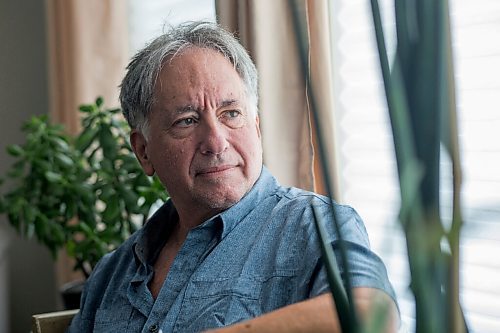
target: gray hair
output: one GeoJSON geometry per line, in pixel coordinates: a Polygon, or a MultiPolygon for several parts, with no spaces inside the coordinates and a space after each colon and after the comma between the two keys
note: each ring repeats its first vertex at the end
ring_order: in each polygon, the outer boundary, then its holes
{"type": "Polygon", "coordinates": [[[121,84],[120,101],[123,113],[131,128],[138,129],[146,135],[148,128],[148,119],[154,99],[153,93],[155,85],[163,64],[165,60],[173,58],[185,48],[192,46],[212,49],[220,53],[232,63],[243,82],[249,107],[253,113],[257,115],[258,92],[257,71],[253,62],[245,49],[234,36],[215,23],[205,22],[188,22],[175,27],[171,27],[167,32],[155,39],[143,49],[137,53],[127,67],[127,72],[121,84]]]}

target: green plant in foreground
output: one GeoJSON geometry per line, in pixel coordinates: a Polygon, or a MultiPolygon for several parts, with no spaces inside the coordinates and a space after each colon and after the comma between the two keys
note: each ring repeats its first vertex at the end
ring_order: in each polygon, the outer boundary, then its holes
{"type": "Polygon", "coordinates": [[[167,200],[167,195],[159,181],[144,174],[132,151],[128,140],[127,125],[120,114],[120,109],[104,109],[102,97],[93,104],[81,106],[82,120],[82,130],[76,136],[66,135],[62,126],[51,124],[46,115],[33,117],[23,125],[22,130],[26,135],[26,142],[22,145],[12,145],[6,148],[15,161],[5,177],[8,181],[7,192],[0,196],[0,213],[5,213],[11,225],[23,236],[37,239],[48,248],[55,258],[62,247],[76,260],[75,269],[80,270],[87,276],[101,257],[118,246],[144,223],[153,204],[160,200],[167,200]]]}
{"type": "MultiPolygon", "coordinates": [[[[467,330],[459,299],[459,238],[462,221],[460,203],[461,176],[457,133],[453,70],[448,1],[429,0],[394,0],[396,17],[397,49],[393,64],[389,65],[378,4],[378,0],[371,0],[376,37],[392,129],[400,184],[401,204],[399,219],[405,233],[411,277],[411,289],[415,297],[416,313],[416,332],[448,332],[461,333],[467,330]],[[447,230],[440,216],[439,183],[441,143],[452,160],[453,170],[453,202],[451,227],[447,230]]],[[[329,253],[330,245],[322,234],[321,221],[316,221],[331,290],[343,332],[382,332],[387,309],[376,307],[365,326],[360,323],[353,302],[348,275],[342,286],[334,254],[329,253]]],[[[289,0],[296,34],[301,66],[306,82],[312,118],[317,134],[319,154],[328,195],[332,194],[325,144],[321,131],[319,112],[309,74],[307,25],[303,14],[306,10],[302,1],[289,0]]],[[[347,272],[349,267],[341,246],[341,260],[347,272]]]]}
{"type": "Polygon", "coordinates": [[[467,328],[459,302],[459,236],[462,223],[460,200],[461,176],[457,133],[453,67],[448,2],[431,0],[394,0],[396,19],[397,47],[393,65],[389,66],[378,1],[371,0],[377,43],[394,141],[401,195],[400,222],[405,232],[411,276],[411,289],[415,297],[417,332],[466,332],[467,328]],[[441,143],[451,158],[453,169],[453,200],[451,229],[447,230],[440,216],[439,182],[441,143]]]}

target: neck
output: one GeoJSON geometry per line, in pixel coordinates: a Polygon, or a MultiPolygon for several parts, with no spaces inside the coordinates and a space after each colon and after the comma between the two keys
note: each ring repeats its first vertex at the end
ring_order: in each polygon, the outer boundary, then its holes
{"type": "Polygon", "coordinates": [[[179,218],[179,227],[184,230],[186,230],[186,234],[192,229],[198,226],[209,219],[225,210],[223,209],[215,209],[204,211],[189,209],[184,210],[181,208],[176,207],[179,218]]]}

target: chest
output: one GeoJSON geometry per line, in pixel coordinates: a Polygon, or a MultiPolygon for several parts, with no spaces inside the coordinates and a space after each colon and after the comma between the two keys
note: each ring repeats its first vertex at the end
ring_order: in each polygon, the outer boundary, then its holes
{"type": "Polygon", "coordinates": [[[283,230],[261,228],[260,230],[250,225],[249,230],[235,229],[226,237],[222,239],[209,232],[190,233],[180,249],[165,249],[160,255],[154,268],[154,276],[148,281],[147,275],[137,275],[125,292],[124,298],[128,299],[128,304],[123,304],[123,313],[127,312],[127,319],[122,321],[122,330],[147,331],[147,328],[156,325],[164,332],[202,331],[207,328],[224,326],[258,316],[281,307],[308,298],[311,278],[315,262],[308,249],[307,236],[293,233],[291,237],[298,238],[292,241],[283,236],[283,230]]]}
{"type": "Polygon", "coordinates": [[[148,286],[153,298],[155,301],[162,287],[173,263],[178,253],[181,245],[177,242],[167,242],[161,251],[157,259],[154,264],[153,269],[153,277],[149,283],[148,286]]]}

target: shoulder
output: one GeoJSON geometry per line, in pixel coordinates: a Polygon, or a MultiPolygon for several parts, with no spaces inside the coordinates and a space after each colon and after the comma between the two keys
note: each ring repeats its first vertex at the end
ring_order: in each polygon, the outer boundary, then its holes
{"type": "Polygon", "coordinates": [[[286,220],[295,220],[300,223],[306,225],[314,225],[315,219],[325,226],[330,236],[336,238],[337,233],[335,224],[337,224],[343,237],[355,241],[360,242],[364,245],[368,246],[366,229],[361,218],[354,208],[348,205],[340,204],[325,196],[312,192],[292,187],[280,187],[275,193],[277,203],[273,213],[286,216],[286,220]]]}
{"type": "Polygon", "coordinates": [[[80,332],[91,331],[93,326],[96,310],[99,309],[105,295],[109,293],[109,290],[114,288],[119,291],[118,285],[130,275],[131,267],[135,265],[133,251],[133,245],[142,229],[133,235],[118,248],[102,257],[93,270],[91,275],[87,280],[81,297],[80,310],[74,318],[68,331],[71,332],[80,332]]]}
{"type": "Polygon", "coordinates": [[[121,245],[115,250],[107,254],[100,259],[86,283],[85,288],[88,296],[100,295],[107,287],[108,283],[112,280],[111,278],[118,274],[119,275],[124,273],[124,271],[128,270],[131,264],[135,264],[135,259],[133,249],[138,238],[142,231],[142,229],[135,233],[130,237],[121,245]]]}

